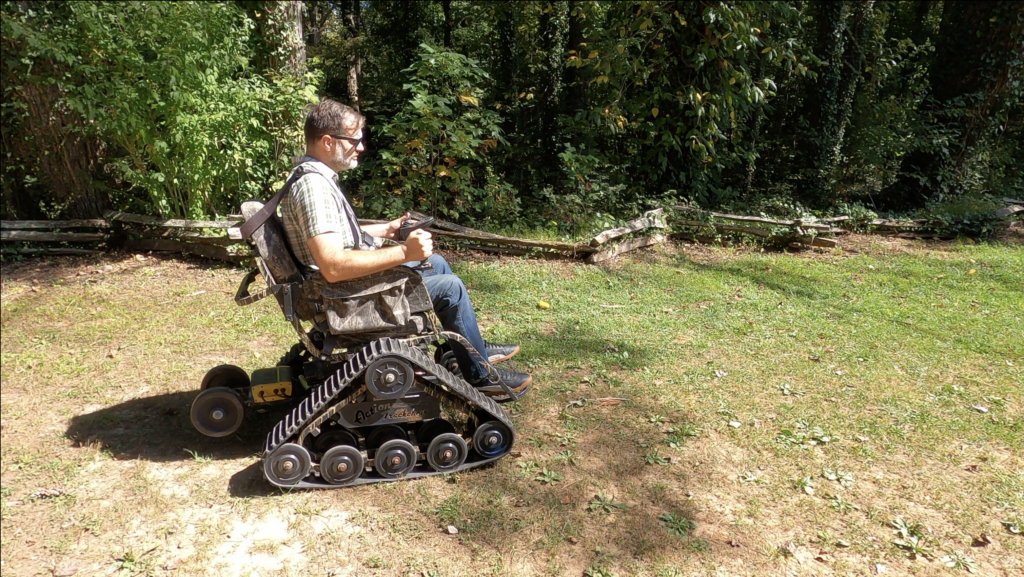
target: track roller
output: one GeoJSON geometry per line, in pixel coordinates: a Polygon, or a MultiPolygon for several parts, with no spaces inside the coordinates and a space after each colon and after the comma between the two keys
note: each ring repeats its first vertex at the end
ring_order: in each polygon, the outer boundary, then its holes
{"type": "Polygon", "coordinates": [[[510,430],[502,423],[496,420],[492,420],[482,423],[475,431],[473,437],[473,447],[479,455],[486,458],[495,457],[501,455],[509,449],[513,438],[510,430]]]}
{"type": "Polygon", "coordinates": [[[399,358],[387,356],[374,361],[366,368],[365,381],[367,389],[377,400],[389,400],[401,398],[407,393],[414,383],[414,370],[407,362],[399,358]]]}
{"type": "Polygon", "coordinates": [[[283,486],[296,485],[310,473],[312,463],[309,451],[300,445],[293,443],[286,443],[280,446],[267,456],[264,462],[264,472],[268,479],[276,485],[283,486]]]}
{"type": "Polygon", "coordinates": [[[382,444],[374,456],[374,469],[383,477],[391,479],[401,477],[411,472],[415,468],[417,459],[417,450],[411,443],[404,439],[392,439],[382,444]]]}
{"type": "Polygon", "coordinates": [[[324,480],[333,485],[346,485],[358,479],[365,469],[365,459],[358,449],[349,445],[339,445],[327,450],[320,462],[320,474],[324,480]]]}
{"type": "Polygon", "coordinates": [[[223,437],[233,434],[241,427],[244,417],[244,407],[240,396],[235,390],[224,387],[214,387],[202,391],[193,402],[190,412],[191,422],[200,433],[210,437],[223,437]]]}
{"type": "Polygon", "coordinates": [[[426,456],[428,463],[436,470],[443,473],[454,471],[463,465],[468,455],[467,443],[460,435],[453,433],[443,433],[434,438],[427,449],[426,456]]]}

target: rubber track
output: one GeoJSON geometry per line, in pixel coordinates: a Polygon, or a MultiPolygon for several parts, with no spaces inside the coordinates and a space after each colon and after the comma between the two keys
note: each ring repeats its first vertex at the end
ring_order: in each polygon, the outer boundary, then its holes
{"type": "MultiPolygon", "coordinates": [[[[370,343],[352,355],[344,365],[328,378],[277,424],[268,435],[262,457],[266,458],[277,447],[294,439],[305,425],[325,409],[360,376],[369,364],[382,356],[395,356],[402,357],[438,379],[447,390],[427,381],[420,382],[420,386],[430,387],[442,395],[454,395],[507,426],[512,433],[513,439],[510,448],[514,444],[515,430],[510,418],[499,404],[438,364],[418,349],[398,340],[385,338],[370,343]]],[[[290,487],[307,488],[338,488],[362,483],[357,482],[350,485],[317,485],[301,482],[290,487]]],[[[467,463],[458,470],[479,466],[497,458],[491,458],[480,462],[467,463]]],[[[403,478],[415,478],[439,472],[426,473],[413,473],[403,478]]],[[[373,479],[372,482],[388,481],[392,479],[373,479]]]]}

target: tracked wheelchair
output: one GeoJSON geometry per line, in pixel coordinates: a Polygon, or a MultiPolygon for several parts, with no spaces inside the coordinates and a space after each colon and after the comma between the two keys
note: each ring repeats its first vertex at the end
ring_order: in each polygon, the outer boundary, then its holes
{"type": "Polygon", "coordinates": [[[515,439],[515,428],[499,401],[515,400],[522,396],[505,386],[484,356],[459,334],[441,329],[422,277],[404,265],[351,281],[329,283],[316,271],[304,271],[293,257],[276,214],[278,195],[266,204],[256,201],[243,202],[243,233],[257,254],[257,267],[244,276],[234,299],[242,307],[272,295],[300,339],[275,367],[259,369],[250,374],[235,365],[221,365],[207,372],[190,410],[193,426],[204,435],[221,438],[235,433],[246,420],[246,411],[281,405],[291,410],[268,434],[262,454],[262,468],[267,481],[279,487],[328,488],[407,479],[466,470],[490,463],[509,453],[515,439]],[[490,372],[491,390],[502,389],[499,397],[488,396],[462,379],[450,345],[457,341],[490,372]],[[250,292],[257,275],[266,279],[266,288],[250,292]]]}

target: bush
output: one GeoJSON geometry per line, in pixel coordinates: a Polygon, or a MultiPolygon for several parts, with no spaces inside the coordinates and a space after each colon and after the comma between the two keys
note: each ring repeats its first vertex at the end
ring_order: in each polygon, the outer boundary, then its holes
{"type": "Polygon", "coordinates": [[[369,178],[362,189],[365,207],[373,214],[393,214],[412,208],[440,214],[452,220],[465,216],[475,219],[490,217],[505,220],[514,218],[518,212],[517,201],[510,186],[494,173],[487,159],[487,152],[505,143],[498,113],[483,106],[483,85],[488,76],[476,61],[458,53],[443,50],[424,44],[415,62],[403,72],[409,76],[404,88],[410,94],[404,106],[385,124],[375,131],[383,143],[378,158],[368,163],[369,178]]]}
{"type": "MultiPolygon", "coordinates": [[[[165,216],[198,217],[236,211],[240,200],[263,194],[285,169],[298,137],[303,105],[315,98],[314,88],[293,77],[269,78],[255,73],[248,65],[251,51],[247,43],[254,23],[230,3],[177,2],[75,3],[3,3],[3,32],[7,62],[19,82],[57,86],[62,100],[58,103],[84,120],[76,129],[107,143],[107,165],[131,190],[116,203],[120,207],[165,216]]],[[[18,86],[4,86],[4,97],[19,98],[18,86]]],[[[33,159],[14,159],[31,165],[33,159]]]]}

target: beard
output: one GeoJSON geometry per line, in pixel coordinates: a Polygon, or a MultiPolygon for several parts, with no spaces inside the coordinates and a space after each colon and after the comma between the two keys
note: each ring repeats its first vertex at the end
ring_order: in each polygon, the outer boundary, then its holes
{"type": "Polygon", "coordinates": [[[354,169],[358,166],[358,152],[353,149],[347,153],[335,154],[334,161],[336,165],[336,172],[354,169]]]}

